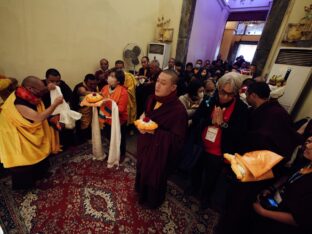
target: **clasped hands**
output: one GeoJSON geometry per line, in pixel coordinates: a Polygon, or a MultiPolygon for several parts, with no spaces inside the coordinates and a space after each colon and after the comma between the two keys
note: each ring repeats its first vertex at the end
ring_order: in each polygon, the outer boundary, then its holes
{"type": "Polygon", "coordinates": [[[224,114],[225,108],[220,109],[222,108],[220,107],[215,107],[214,112],[213,110],[212,120],[212,124],[219,127],[220,126],[224,123],[224,114]]]}

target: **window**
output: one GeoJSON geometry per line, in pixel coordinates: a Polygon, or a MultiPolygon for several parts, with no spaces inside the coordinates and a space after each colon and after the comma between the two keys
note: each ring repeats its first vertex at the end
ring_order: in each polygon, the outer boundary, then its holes
{"type": "Polygon", "coordinates": [[[245,34],[248,35],[261,35],[264,27],[265,22],[264,24],[264,22],[262,23],[253,23],[247,24],[246,30],[245,34]]]}
{"type": "Polygon", "coordinates": [[[236,29],[236,35],[261,35],[264,27],[265,23],[264,21],[242,21],[244,22],[239,22],[236,29]]]}
{"type": "Polygon", "coordinates": [[[244,35],[245,34],[246,24],[244,23],[239,23],[236,30],[236,35],[244,35]]]}

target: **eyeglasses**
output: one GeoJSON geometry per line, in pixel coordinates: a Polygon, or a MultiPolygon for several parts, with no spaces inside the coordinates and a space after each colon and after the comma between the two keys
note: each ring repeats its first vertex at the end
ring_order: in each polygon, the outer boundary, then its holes
{"type": "Polygon", "coordinates": [[[304,143],[302,148],[303,150],[308,149],[312,149],[312,147],[309,146],[309,147],[306,146],[312,143],[312,139],[310,136],[304,143]]]}
{"type": "Polygon", "coordinates": [[[223,89],[220,90],[219,91],[218,89],[219,95],[223,96],[234,97],[235,95],[235,93],[231,92],[227,92],[223,89]]]}
{"type": "Polygon", "coordinates": [[[312,138],[311,137],[307,139],[304,144],[306,145],[312,143],[312,138]]]}

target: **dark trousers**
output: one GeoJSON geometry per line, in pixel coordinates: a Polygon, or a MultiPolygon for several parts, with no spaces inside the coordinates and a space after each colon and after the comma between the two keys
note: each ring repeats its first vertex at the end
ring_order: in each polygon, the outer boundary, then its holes
{"type": "Polygon", "coordinates": [[[199,191],[199,196],[202,206],[207,206],[210,199],[215,190],[218,179],[221,173],[224,166],[223,157],[213,155],[203,152],[200,157],[192,171],[191,176],[191,180],[192,188],[194,192],[199,191]]]}
{"type": "MultiPolygon", "coordinates": [[[[124,124],[121,124],[120,128],[121,132],[121,136],[120,153],[121,157],[125,156],[126,150],[126,139],[127,125],[125,122],[124,124]]],[[[105,137],[110,140],[111,132],[111,126],[109,125],[105,125],[104,130],[103,128],[103,133],[104,137],[105,137]]]]}
{"type": "Polygon", "coordinates": [[[231,188],[229,194],[228,206],[225,214],[222,215],[218,226],[218,232],[216,233],[229,234],[252,233],[253,222],[255,213],[252,205],[260,191],[268,187],[272,184],[271,180],[260,181],[254,182],[239,182],[233,180],[231,184],[231,188]]]}
{"type": "Polygon", "coordinates": [[[60,139],[60,144],[61,144],[63,148],[61,149],[65,150],[69,147],[75,145],[76,143],[75,134],[74,129],[67,129],[63,128],[59,133],[60,139]]]}
{"type": "Polygon", "coordinates": [[[5,168],[4,168],[2,163],[0,163],[0,178],[4,178],[5,177],[9,174],[9,170],[5,168]]]}
{"type": "Polygon", "coordinates": [[[153,173],[153,177],[157,177],[159,178],[155,181],[156,180],[149,181],[145,179],[150,175],[145,174],[150,172],[146,172],[142,167],[144,160],[148,160],[149,159],[145,157],[137,160],[136,170],[135,185],[135,190],[138,194],[138,198],[139,204],[143,206],[144,207],[151,209],[155,209],[159,207],[164,201],[166,196],[167,186],[168,171],[162,171],[156,170],[158,171],[153,173]],[[144,172],[143,174],[141,173],[144,172]]]}
{"type": "Polygon", "coordinates": [[[137,165],[136,175],[135,182],[135,190],[138,194],[139,202],[139,204],[150,209],[155,209],[159,207],[164,202],[166,193],[167,185],[167,178],[168,177],[164,176],[160,180],[160,182],[158,186],[148,185],[141,182],[142,175],[141,174],[140,166],[137,165]]]}
{"type": "Polygon", "coordinates": [[[85,129],[81,129],[79,124],[77,124],[76,131],[76,138],[78,139],[74,140],[79,144],[81,144],[88,140],[90,140],[92,137],[92,133],[91,126],[89,126],[89,127],[85,129]]]}
{"type": "Polygon", "coordinates": [[[253,234],[275,234],[279,233],[288,234],[306,234],[310,233],[309,231],[305,231],[300,229],[299,227],[285,224],[276,221],[271,219],[265,218],[255,213],[252,216],[253,219],[251,231],[248,233],[253,234]]]}
{"type": "Polygon", "coordinates": [[[12,188],[15,189],[27,189],[32,188],[35,184],[36,181],[43,178],[48,172],[48,171],[50,164],[48,159],[47,158],[36,164],[28,166],[23,166],[10,168],[10,170],[12,178],[12,188]]]}

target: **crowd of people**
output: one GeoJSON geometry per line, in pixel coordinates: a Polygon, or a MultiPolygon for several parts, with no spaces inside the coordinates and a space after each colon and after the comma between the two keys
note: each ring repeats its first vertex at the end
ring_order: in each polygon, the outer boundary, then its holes
{"type": "MultiPolygon", "coordinates": [[[[45,176],[48,171],[48,155],[59,152],[61,144],[66,149],[91,139],[92,107],[79,105],[85,96],[92,93],[99,93],[106,99],[113,99],[118,106],[121,138],[120,151],[122,161],[126,155],[126,139],[135,131],[133,124],[136,119],[151,120],[157,123],[158,127],[152,131],[137,131],[137,168],[134,186],[142,206],[153,209],[159,207],[165,199],[167,179],[174,172],[186,178],[185,195],[198,197],[202,211],[208,208],[214,209],[221,213],[221,219],[217,229],[217,233],[276,233],[279,229],[284,233],[311,233],[308,216],[312,203],[312,172],[311,120],[299,126],[295,126],[286,110],[279,104],[278,100],[270,97],[270,89],[267,83],[256,77],[255,69],[240,56],[232,65],[224,61],[219,57],[214,61],[198,59],[195,64],[191,63],[184,64],[171,58],[163,70],[157,60],[150,61],[146,55],[140,59],[142,67],[137,72],[126,72],[123,60],[117,60],[112,68],[107,59],[101,59],[99,71],[88,74],[72,90],[61,77],[60,72],[55,68],[48,69],[44,81],[32,76],[26,77],[17,89],[10,87],[11,96],[7,95],[0,114],[0,161],[4,168],[8,168],[12,176],[12,189],[26,189],[34,187],[37,180],[45,176]],[[273,168],[274,179],[245,183],[240,182],[234,177],[229,164],[223,157],[224,153],[241,154],[257,150],[269,150],[282,156],[283,160],[273,168]],[[74,129],[67,129],[59,123],[59,116],[50,115],[61,102],[68,102],[72,109],[82,114],[74,129]],[[60,87],[63,96],[51,102],[49,91],[54,90],[56,86],[60,87]],[[271,198],[275,202],[274,206],[265,206],[264,200],[271,198]],[[300,151],[296,151],[301,144],[300,151]]],[[[99,109],[99,115],[103,136],[109,139],[112,121],[111,117],[112,103],[106,102],[99,109]]]]}

